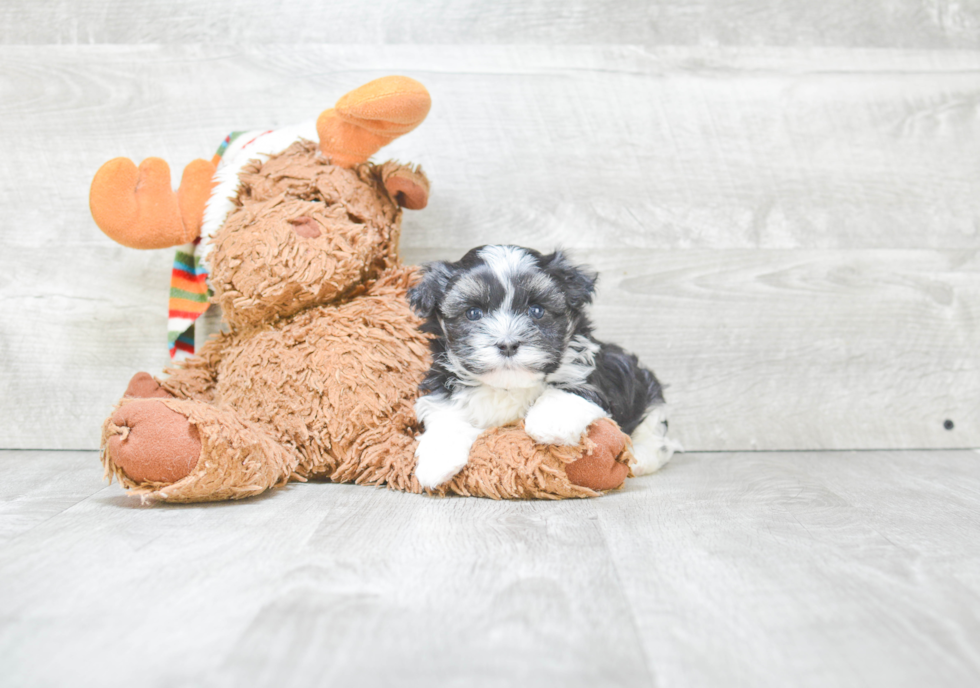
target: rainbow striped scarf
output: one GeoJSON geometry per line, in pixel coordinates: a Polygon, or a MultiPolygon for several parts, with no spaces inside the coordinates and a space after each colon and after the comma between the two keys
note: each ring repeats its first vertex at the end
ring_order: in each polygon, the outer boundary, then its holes
{"type": "Polygon", "coordinates": [[[170,358],[182,358],[195,353],[195,322],[208,308],[211,291],[207,283],[208,271],[195,251],[202,239],[198,238],[192,243],[186,244],[177,248],[172,272],[169,305],[168,336],[170,358]]]}
{"type": "MultiPolygon", "coordinates": [[[[168,338],[169,351],[171,359],[180,360],[195,353],[195,323],[209,308],[209,299],[212,293],[208,284],[208,268],[201,256],[200,247],[202,239],[200,237],[191,243],[177,247],[172,272],[169,303],[168,338]]],[[[231,143],[244,132],[232,132],[223,140],[212,161],[217,166],[231,143]]]]}

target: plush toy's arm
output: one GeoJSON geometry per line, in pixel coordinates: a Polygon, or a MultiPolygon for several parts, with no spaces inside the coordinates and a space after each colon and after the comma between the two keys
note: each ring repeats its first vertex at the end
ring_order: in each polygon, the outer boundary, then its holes
{"type": "Polygon", "coordinates": [[[165,369],[166,378],[161,379],[144,372],[136,373],[131,379],[122,398],[138,398],[142,399],[155,398],[194,400],[210,403],[214,398],[217,382],[217,363],[220,358],[220,352],[207,350],[211,342],[207,342],[200,355],[186,358],[176,366],[165,369]]]}
{"type": "Polygon", "coordinates": [[[628,437],[609,419],[600,419],[591,425],[586,435],[575,445],[538,444],[518,425],[495,428],[483,433],[471,449],[468,465],[447,483],[439,487],[435,492],[503,499],[550,499],[591,497],[621,486],[630,472],[633,457],[628,437]]]}
{"type": "Polygon", "coordinates": [[[160,381],[160,387],[178,399],[192,399],[209,402],[213,400],[217,383],[217,369],[230,336],[225,333],[220,333],[202,346],[199,353],[181,361],[178,365],[164,370],[168,377],[160,381]]]}
{"type": "MultiPolygon", "coordinates": [[[[631,473],[630,465],[634,460],[629,439],[609,418],[596,421],[578,444],[567,446],[545,445],[534,442],[519,424],[486,430],[472,446],[467,465],[452,479],[430,492],[439,495],[453,494],[501,499],[553,499],[593,497],[620,486],[631,473]]],[[[369,485],[386,485],[391,489],[420,493],[424,491],[415,475],[417,442],[406,417],[391,419],[394,426],[404,426],[404,430],[392,432],[387,428],[378,428],[359,438],[352,458],[324,476],[338,482],[352,482],[369,485]]]]}

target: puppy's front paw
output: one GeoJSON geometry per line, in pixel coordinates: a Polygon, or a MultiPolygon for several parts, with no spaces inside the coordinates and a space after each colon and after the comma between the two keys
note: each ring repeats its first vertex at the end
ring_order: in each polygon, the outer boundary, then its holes
{"type": "Polygon", "coordinates": [[[465,433],[455,433],[443,431],[429,430],[420,435],[415,454],[417,461],[415,475],[422,487],[432,489],[448,481],[460,471],[467,463],[470,449],[475,438],[471,438],[465,433]]]}
{"type": "Polygon", "coordinates": [[[577,445],[592,422],[607,415],[602,408],[583,398],[568,392],[550,388],[538,399],[529,411],[525,420],[525,431],[533,439],[542,444],[577,445]]]}

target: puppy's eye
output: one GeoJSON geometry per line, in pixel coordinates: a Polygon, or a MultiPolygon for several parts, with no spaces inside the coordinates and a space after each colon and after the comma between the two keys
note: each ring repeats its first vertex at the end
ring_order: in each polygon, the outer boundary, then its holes
{"type": "Polygon", "coordinates": [[[528,312],[531,317],[535,319],[539,319],[543,316],[545,312],[544,308],[536,304],[529,307],[528,312]]]}
{"type": "Polygon", "coordinates": [[[465,313],[466,318],[471,321],[475,321],[479,320],[483,317],[484,313],[482,309],[475,307],[470,307],[465,313]]]}

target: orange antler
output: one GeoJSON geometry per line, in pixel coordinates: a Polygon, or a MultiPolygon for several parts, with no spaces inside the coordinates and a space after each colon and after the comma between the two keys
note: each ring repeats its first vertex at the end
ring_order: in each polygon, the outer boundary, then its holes
{"type": "Polygon", "coordinates": [[[431,98],[423,85],[414,79],[402,76],[389,76],[372,81],[343,96],[334,107],[322,113],[317,122],[321,150],[334,164],[346,167],[365,162],[378,150],[398,137],[411,131],[424,120],[431,106],[431,98]]]}
{"type": "Polygon", "coordinates": [[[130,159],[121,157],[108,161],[97,171],[90,188],[90,210],[96,223],[110,238],[127,247],[143,249],[165,248],[190,242],[199,235],[206,203],[213,187],[214,164],[201,159],[194,160],[185,167],[177,193],[172,190],[168,163],[159,158],[148,158],[137,167],[130,159]]]}

